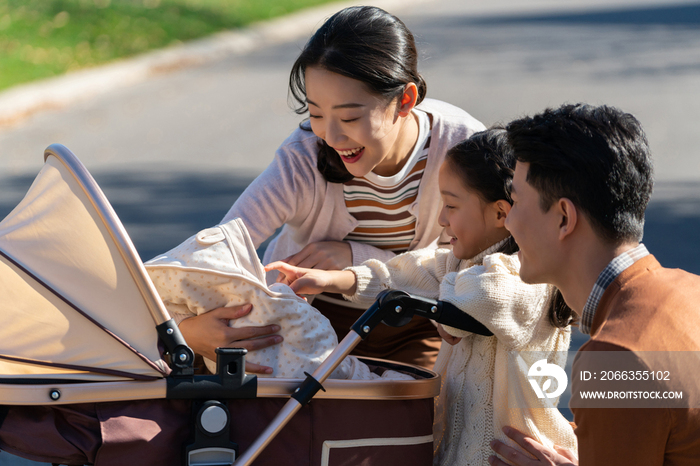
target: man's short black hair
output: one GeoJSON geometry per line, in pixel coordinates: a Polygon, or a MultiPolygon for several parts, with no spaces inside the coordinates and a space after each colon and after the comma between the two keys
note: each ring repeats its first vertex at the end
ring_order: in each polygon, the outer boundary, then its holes
{"type": "Polygon", "coordinates": [[[600,236],[609,242],[618,244],[629,241],[640,241],[643,233],[644,215],[653,187],[653,168],[647,139],[639,121],[632,115],[610,106],[572,105],[568,104],[556,109],[548,109],[540,114],[515,120],[506,127],[508,138],[518,161],[530,163],[526,181],[540,193],[542,211],[547,211],[560,198],[568,198],[584,213],[600,236]]]}

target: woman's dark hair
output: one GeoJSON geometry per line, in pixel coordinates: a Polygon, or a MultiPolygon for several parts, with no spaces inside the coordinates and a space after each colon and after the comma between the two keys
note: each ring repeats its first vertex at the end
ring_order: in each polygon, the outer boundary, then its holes
{"type": "MultiPolygon", "coordinates": [[[[451,148],[446,155],[446,159],[461,177],[464,187],[474,192],[487,204],[501,200],[505,200],[512,205],[512,200],[510,191],[516,160],[514,153],[508,142],[507,133],[503,127],[494,127],[475,134],[451,148]]],[[[571,324],[574,313],[566,304],[558,288],[553,294],[550,300],[548,313],[549,319],[553,326],[563,328],[571,324]]],[[[498,252],[510,255],[515,253],[520,249],[511,235],[498,252]]]]}
{"type": "MultiPolygon", "coordinates": [[[[377,7],[362,6],[346,8],[336,13],[323,24],[308,41],[293,66],[290,74],[289,89],[291,96],[298,104],[295,110],[299,115],[309,110],[306,99],[305,74],[307,68],[314,66],[363,82],[370,91],[385,98],[387,102],[402,95],[407,83],[415,83],[418,91],[417,104],[426,96],[427,86],[417,70],[417,53],[413,35],[401,20],[377,7]]],[[[317,167],[327,181],[339,183],[348,181],[354,177],[345,169],[339,154],[321,140],[317,167]]],[[[302,129],[310,130],[310,126],[302,124],[302,129]]]]}

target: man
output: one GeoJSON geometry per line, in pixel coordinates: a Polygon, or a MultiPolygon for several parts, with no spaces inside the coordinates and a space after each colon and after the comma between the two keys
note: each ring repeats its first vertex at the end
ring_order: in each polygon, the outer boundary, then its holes
{"type": "MultiPolygon", "coordinates": [[[[678,369],[679,364],[670,364],[674,386],[683,390],[685,407],[646,408],[642,402],[621,407],[591,408],[582,403],[575,407],[573,401],[585,383],[578,374],[596,372],[595,357],[595,351],[611,352],[606,354],[633,355],[639,367],[657,370],[648,354],[667,355],[666,362],[675,360],[674,351],[700,352],[700,277],[680,270],[663,269],[641,242],[645,210],[652,191],[652,166],[648,144],[640,123],[631,115],[607,106],[568,105],[514,121],[507,126],[508,137],[518,159],[512,184],[513,206],[505,223],[520,247],[521,277],[527,283],[550,283],[559,288],[564,299],[578,317],[580,330],[591,337],[581,348],[574,364],[572,387],[572,407],[578,444],[578,458],[565,450],[547,448],[510,427],[503,430],[532,456],[496,440],[491,443],[494,451],[515,465],[549,464],[614,465],[700,465],[700,412],[698,398],[697,368],[678,369]]],[[[489,460],[492,465],[507,465],[499,458],[493,455],[489,460]]]]}

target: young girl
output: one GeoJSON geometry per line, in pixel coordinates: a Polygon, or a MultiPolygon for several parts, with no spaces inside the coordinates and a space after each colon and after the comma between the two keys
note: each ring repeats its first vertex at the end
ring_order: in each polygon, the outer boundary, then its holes
{"type": "MultiPolygon", "coordinates": [[[[387,261],[397,253],[429,246],[439,237],[442,230],[433,213],[441,207],[436,177],[447,149],[475,132],[483,129],[483,125],[462,110],[442,102],[425,99],[426,85],[417,70],[417,54],[412,34],[399,19],[376,7],[351,7],[336,13],[311,37],[293,66],[290,78],[290,94],[299,103],[298,113],[309,112],[309,117],[279,148],[272,163],[241,195],[221,222],[225,223],[237,217],[243,220],[257,248],[282,226],[279,236],[267,247],[263,263],[278,260],[309,268],[337,269],[360,264],[371,258],[387,261]]],[[[441,341],[433,325],[423,320],[397,330],[387,327],[379,330],[358,348],[355,354],[391,359],[433,367],[441,341]]],[[[199,353],[214,355],[215,346],[228,346],[231,342],[218,340],[227,317],[218,310],[183,321],[180,327],[189,344],[199,353]]],[[[320,295],[312,303],[328,317],[341,339],[365,309],[338,296],[320,295]]]]}
{"type": "Polygon", "coordinates": [[[370,259],[360,266],[340,271],[324,271],[293,267],[283,262],[271,263],[267,268],[281,271],[280,279],[298,293],[307,294],[329,291],[345,294],[347,298],[368,307],[382,289],[394,288],[418,295],[450,302],[485,325],[495,335],[487,337],[447,327],[439,329],[449,345],[443,345],[435,367],[445,380],[436,408],[435,440],[436,444],[435,464],[443,465],[485,465],[491,453],[489,442],[495,438],[507,442],[501,428],[512,424],[545,445],[557,444],[575,451],[574,431],[556,408],[556,400],[539,400],[528,381],[528,369],[537,361],[543,359],[564,367],[569,344],[571,311],[558,300],[558,293],[548,285],[528,285],[520,280],[517,246],[503,225],[512,203],[509,192],[515,161],[506,143],[505,130],[495,129],[481,132],[450,150],[439,172],[439,187],[443,202],[438,219],[449,236],[452,249],[423,249],[405,253],[385,262],[370,259]]]}

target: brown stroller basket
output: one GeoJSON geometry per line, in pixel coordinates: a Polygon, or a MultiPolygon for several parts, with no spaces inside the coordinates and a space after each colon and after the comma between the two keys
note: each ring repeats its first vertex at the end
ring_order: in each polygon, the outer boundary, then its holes
{"type": "MultiPolygon", "coordinates": [[[[32,460],[71,465],[213,465],[245,464],[268,465],[432,464],[433,397],[439,393],[440,380],[437,374],[411,365],[365,359],[377,371],[391,369],[411,374],[415,380],[325,380],[357,343],[383,321],[391,325],[404,325],[416,313],[441,321],[465,316],[444,303],[413,298],[402,292],[388,292],[364,314],[327,360],[306,380],[259,378],[245,373],[245,349],[219,349],[216,375],[195,375],[193,367],[194,356],[160,300],[127,233],[99,187],[78,159],[66,147],[55,144],[45,150],[45,164],[23,200],[0,224],[0,294],[3,308],[0,324],[0,449],[32,460]]],[[[448,320],[452,326],[468,328],[475,322],[448,320]]]]}

